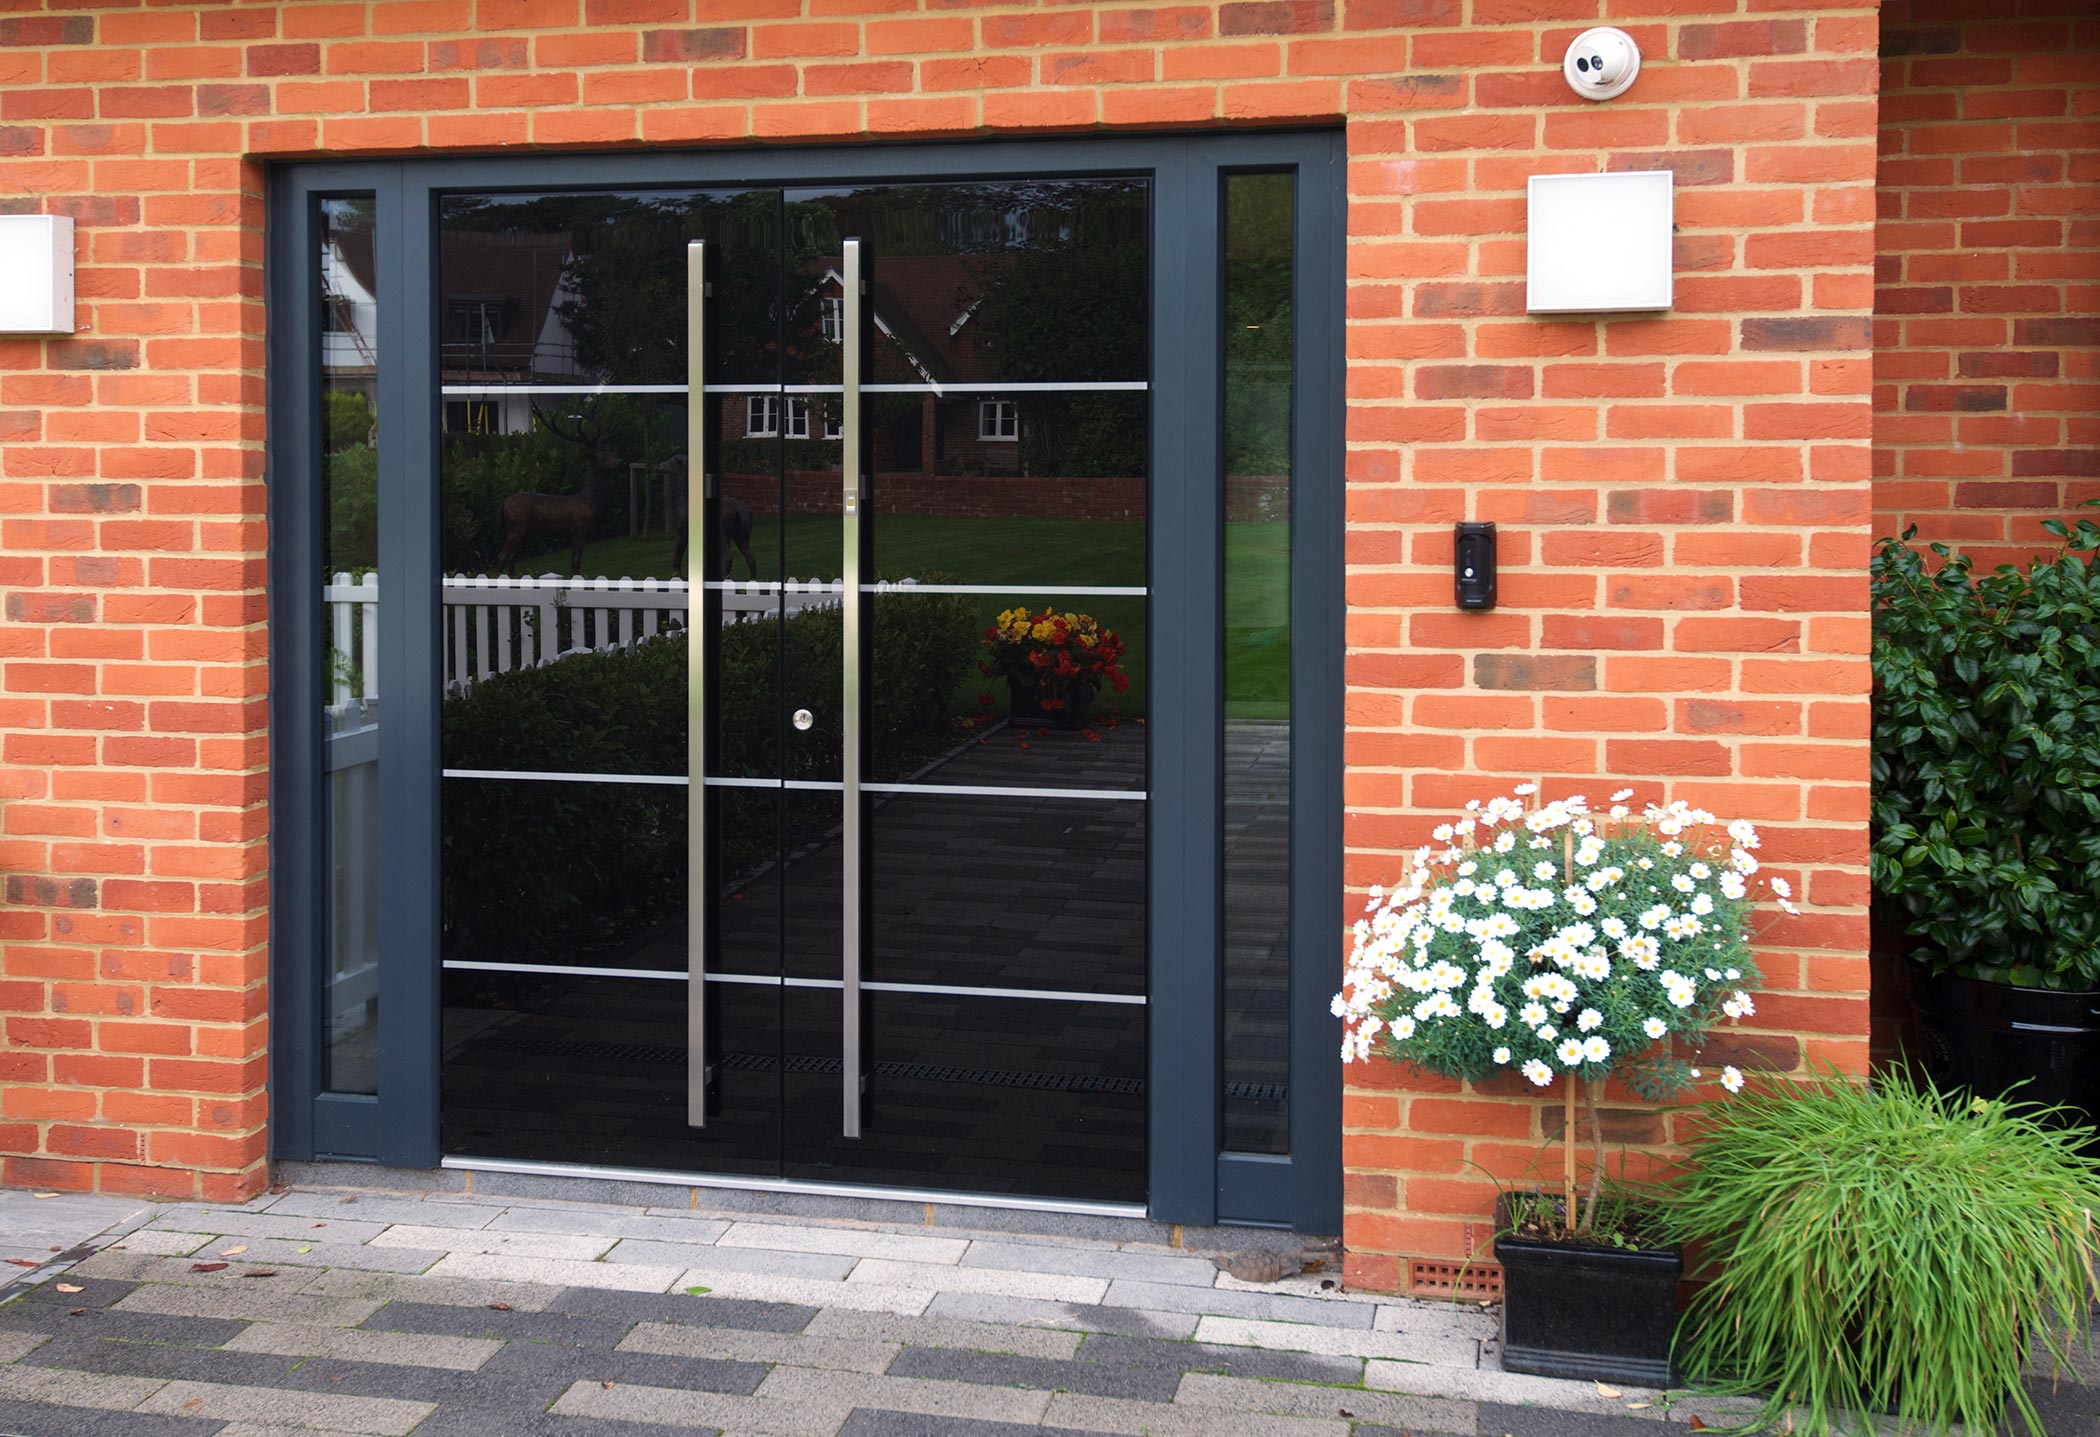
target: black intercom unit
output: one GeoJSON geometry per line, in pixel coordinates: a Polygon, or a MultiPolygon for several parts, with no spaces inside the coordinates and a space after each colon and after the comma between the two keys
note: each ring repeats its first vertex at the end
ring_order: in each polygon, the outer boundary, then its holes
{"type": "Polygon", "coordinates": [[[1491,609],[1496,605],[1496,525],[1490,522],[1459,522],[1456,527],[1454,564],[1457,607],[1463,609],[1491,609]]]}

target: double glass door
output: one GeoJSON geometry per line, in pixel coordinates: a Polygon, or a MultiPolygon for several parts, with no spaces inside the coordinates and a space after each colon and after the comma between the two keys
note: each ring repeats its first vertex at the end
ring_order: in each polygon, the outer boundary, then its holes
{"type": "Polygon", "coordinates": [[[450,193],[437,200],[440,568],[443,615],[440,1138],[446,1154],[1136,1205],[1147,1198],[1148,795],[1151,180],[1113,176],[826,186],[450,193]]]}

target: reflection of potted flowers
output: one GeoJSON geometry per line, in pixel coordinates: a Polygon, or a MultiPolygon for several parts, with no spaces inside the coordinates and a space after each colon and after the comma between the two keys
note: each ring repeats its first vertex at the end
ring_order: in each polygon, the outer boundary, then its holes
{"type": "MultiPolygon", "coordinates": [[[[1699,1050],[1714,1023],[1751,1014],[1756,977],[1748,942],[1757,831],[1679,802],[1632,813],[1620,795],[1601,813],[1579,795],[1527,809],[1518,798],[1498,797],[1435,831],[1436,846],[1419,849],[1404,883],[1389,894],[1373,888],[1334,1011],[1345,1020],[1344,1061],[1382,1055],[1428,1073],[1480,1083],[1498,1078],[1563,1089],[1563,1179],[1559,1193],[1511,1194],[1501,1204],[1496,1252],[1504,1274],[1503,1361],[1512,1371],[1666,1384],[1680,1259],[1676,1248],[1644,1246],[1641,1215],[1603,1197],[1604,1157],[1596,1090],[1613,1078],[1651,1102],[1666,1099],[1701,1076],[1678,1053],[1699,1050]],[[1578,1196],[1576,1080],[1580,1079],[1595,1148],[1586,1198],[1578,1196]]],[[[1720,1081],[1734,1092],[1742,1076],[1729,1066],[1720,1081]]],[[[1788,887],[1775,878],[1769,884],[1785,908],[1788,887]]]]}
{"type": "Polygon", "coordinates": [[[1098,689],[1105,686],[1120,695],[1130,684],[1119,663],[1125,651],[1120,637],[1091,615],[1014,608],[1001,612],[984,633],[988,656],[978,667],[988,676],[1004,676],[1009,687],[1011,716],[1071,729],[1083,725],[1098,689]]]}

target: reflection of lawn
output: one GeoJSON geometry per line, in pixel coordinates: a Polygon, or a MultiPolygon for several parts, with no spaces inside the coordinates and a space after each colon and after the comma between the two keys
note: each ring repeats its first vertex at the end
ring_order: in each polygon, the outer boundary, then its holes
{"type": "MultiPolygon", "coordinates": [[[[1017,603],[1089,612],[1124,636],[1131,689],[1117,705],[1126,714],[1144,714],[1147,666],[1146,600],[1134,596],[1054,597],[1031,591],[1030,585],[1138,586],[1146,581],[1145,526],[1141,521],[1111,521],[893,516],[873,520],[875,578],[938,577],[951,582],[1011,584],[1009,594],[984,596],[980,610],[987,625],[1000,610],[1017,603]]],[[[1225,541],[1231,583],[1225,613],[1227,715],[1233,717],[1275,717],[1285,713],[1289,665],[1287,524],[1264,522],[1228,524],[1225,541]]],[[[780,578],[784,542],[785,574],[798,579],[833,578],[840,572],[840,521],[835,517],[807,516],[757,522],[752,543],[764,579],[780,578]]],[[[671,543],[661,536],[603,538],[590,543],[584,559],[588,574],[671,578],[671,543]]],[[[992,686],[972,671],[957,691],[957,712],[982,713],[977,696],[992,686]]],[[[521,572],[566,570],[566,554],[520,563],[521,572]]],[[[746,576],[741,555],[734,559],[735,577],[746,576]]]]}

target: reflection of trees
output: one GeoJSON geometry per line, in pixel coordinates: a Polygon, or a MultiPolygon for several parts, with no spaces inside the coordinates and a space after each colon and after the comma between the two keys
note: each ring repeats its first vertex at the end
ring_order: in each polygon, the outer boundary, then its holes
{"type": "Polygon", "coordinates": [[[1289,473],[1291,420],[1292,296],[1292,177],[1280,174],[1234,176],[1228,190],[1224,309],[1226,376],[1224,427],[1225,472],[1229,475],[1280,475],[1289,473]]]}

